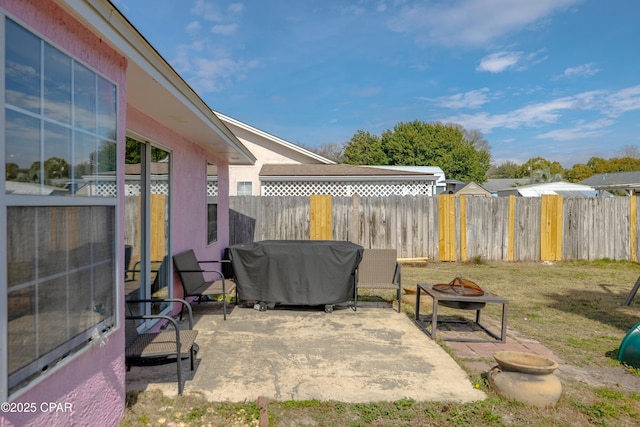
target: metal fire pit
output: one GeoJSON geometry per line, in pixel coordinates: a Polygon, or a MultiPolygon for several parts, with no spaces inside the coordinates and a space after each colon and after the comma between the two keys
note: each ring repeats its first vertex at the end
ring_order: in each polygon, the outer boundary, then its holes
{"type": "MultiPolygon", "coordinates": [[[[484,290],[479,285],[469,280],[458,277],[446,284],[437,284],[433,285],[433,289],[436,291],[447,294],[468,297],[480,297],[484,295],[484,290]]],[[[440,304],[451,308],[467,310],[478,310],[484,307],[487,303],[483,302],[454,301],[441,301],[440,304]]]]}

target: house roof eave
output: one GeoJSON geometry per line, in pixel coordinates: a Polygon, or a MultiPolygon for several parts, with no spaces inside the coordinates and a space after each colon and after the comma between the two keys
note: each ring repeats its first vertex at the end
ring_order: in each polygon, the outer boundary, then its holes
{"type": "Polygon", "coordinates": [[[55,0],[61,7],[95,32],[108,44],[127,58],[127,104],[160,123],[165,124],[176,132],[234,165],[250,165],[255,163],[256,159],[253,155],[226,126],[186,82],[110,1],[106,0],[87,1],[83,0],[55,0]]]}
{"type": "Polygon", "coordinates": [[[216,111],[213,112],[224,122],[231,124],[282,146],[324,164],[335,164],[337,163],[318,154],[297,145],[264,131],[216,111]]]}
{"type": "Polygon", "coordinates": [[[404,182],[409,181],[427,181],[434,182],[437,180],[437,176],[423,175],[384,175],[380,176],[360,175],[342,175],[338,176],[332,175],[289,176],[283,175],[262,175],[258,178],[262,181],[273,181],[296,182],[330,181],[332,182],[343,181],[375,182],[388,181],[404,182]]]}

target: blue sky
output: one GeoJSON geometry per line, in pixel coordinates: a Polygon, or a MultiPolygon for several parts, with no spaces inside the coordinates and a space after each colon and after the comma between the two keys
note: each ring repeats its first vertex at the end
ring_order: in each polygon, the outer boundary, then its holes
{"type": "Polygon", "coordinates": [[[350,2],[327,0],[248,1],[188,0],[114,0],[114,4],[213,109],[292,142],[308,146],[346,142],[360,129],[377,135],[403,121],[452,122],[481,131],[489,143],[494,165],[510,160],[520,164],[538,155],[568,167],[594,156],[609,158],[619,156],[625,146],[640,146],[640,3],[636,0],[363,0],[350,2]]]}

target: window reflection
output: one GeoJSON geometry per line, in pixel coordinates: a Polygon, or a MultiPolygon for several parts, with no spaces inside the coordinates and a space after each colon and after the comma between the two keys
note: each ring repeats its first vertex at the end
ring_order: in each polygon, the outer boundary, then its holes
{"type": "Polygon", "coordinates": [[[7,18],[5,28],[6,43],[5,68],[5,87],[6,193],[19,194],[95,196],[104,197],[116,197],[117,87],[113,84],[59,50],[46,43],[7,18]]]}
{"type": "Polygon", "coordinates": [[[71,124],[71,93],[71,58],[45,43],[44,62],[44,113],[45,117],[68,124],[71,124]]]}
{"type": "Polygon", "coordinates": [[[208,245],[216,242],[218,238],[217,222],[218,218],[217,211],[218,186],[217,177],[217,166],[213,164],[207,164],[207,214],[208,222],[207,233],[208,245]]]}
{"type": "Polygon", "coordinates": [[[40,39],[23,28],[9,20],[6,20],[5,31],[5,40],[11,40],[11,43],[5,43],[5,95],[7,103],[30,112],[40,113],[40,68],[40,39]]]}
{"type": "Polygon", "coordinates": [[[96,75],[90,70],[78,63],[74,63],[74,121],[75,125],[90,132],[95,132],[96,128],[96,75]]]}

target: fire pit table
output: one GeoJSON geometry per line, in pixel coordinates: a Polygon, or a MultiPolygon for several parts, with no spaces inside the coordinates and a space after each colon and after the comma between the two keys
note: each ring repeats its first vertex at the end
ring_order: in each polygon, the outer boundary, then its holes
{"type": "Polygon", "coordinates": [[[325,305],[325,311],[332,312],[334,304],[355,300],[355,272],[362,258],[363,247],[347,241],[270,240],[230,246],[230,256],[240,296],[244,299],[258,302],[263,307],[266,302],[295,305],[325,305]]]}
{"type": "MultiPolygon", "coordinates": [[[[440,319],[440,323],[472,323],[476,325],[492,338],[502,342],[506,342],[508,300],[492,293],[485,289],[483,295],[477,296],[470,296],[458,295],[439,291],[433,288],[433,284],[418,284],[416,294],[415,323],[429,336],[435,340],[437,331],[438,319],[438,307],[440,303],[449,307],[457,308],[468,311],[471,306],[476,312],[474,321],[467,319],[462,320],[440,319]],[[500,336],[494,333],[481,323],[481,309],[488,303],[502,304],[502,314],[500,336]],[[432,298],[433,302],[431,315],[420,316],[420,299],[423,292],[432,298]],[[424,325],[426,323],[431,323],[431,329],[424,325]]],[[[449,341],[476,342],[488,341],[482,339],[458,337],[447,337],[442,340],[449,341]]]]}

